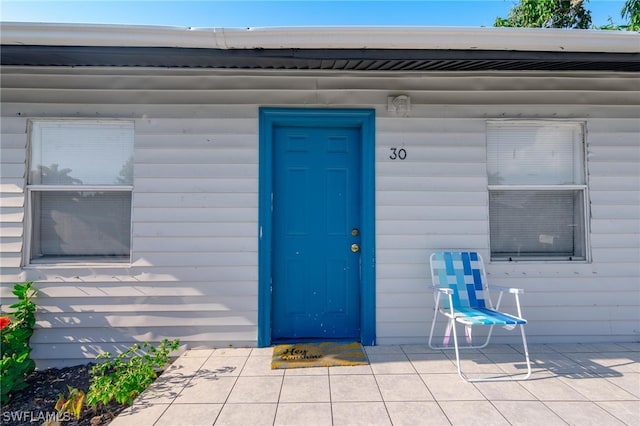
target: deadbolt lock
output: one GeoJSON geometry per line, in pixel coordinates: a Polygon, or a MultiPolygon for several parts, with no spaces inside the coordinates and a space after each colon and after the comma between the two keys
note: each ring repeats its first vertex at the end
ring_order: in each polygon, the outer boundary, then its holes
{"type": "Polygon", "coordinates": [[[355,237],[359,235],[359,230],[357,228],[353,228],[351,232],[351,235],[355,237]]]}

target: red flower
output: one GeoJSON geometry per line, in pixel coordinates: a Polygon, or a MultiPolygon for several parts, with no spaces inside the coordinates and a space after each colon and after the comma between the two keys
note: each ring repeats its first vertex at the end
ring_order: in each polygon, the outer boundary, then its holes
{"type": "Polygon", "coordinates": [[[10,318],[7,316],[0,316],[0,329],[2,329],[9,325],[10,321],[10,318]]]}

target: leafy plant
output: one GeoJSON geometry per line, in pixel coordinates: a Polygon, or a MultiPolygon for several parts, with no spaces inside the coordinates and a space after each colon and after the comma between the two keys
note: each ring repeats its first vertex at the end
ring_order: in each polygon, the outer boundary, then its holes
{"type": "Polygon", "coordinates": [[[69,386],[68,387],[69,396],[65,398],[63,394],[60,394],[54,408],[57,414],[56,419],[52,419],[45,422],[42,426],[59,426],[62,424],[62,420],[67,421],[71,420],[72,416],[79,421],[82,413],[82,408],[85,398],[85,394],[82,390],[69,386]]]}
{"type": "Polygon", "coordinates": [[[9,306],[13,310],[11,317],[7,316],[2,317],[0,332],[1,341],[0,350],[1,355],[0,368],[0,378],[1,400],[3,405],[9,401],[12,394],[27,387],[25,377],[35,369],[35,363],[30,357],[31,350],[29,342],[34,330],[36,305],[31,299],[35,296],[36,292],[31,281],[23,284],[14,284],[13,293],[19,301],[9,306]]]}
{"type": "Polygon", "coordinates": [[[112,359],[112,355],[108,352],[98,356],[98,359],[107,359],[109,360],[93,366],[91,370],[91,381],[87,396],[87,404],[95,408],[99,404],[105,405],[114,400],[121,404],[131,405],[137,396],[151,384],[157,377],[157,371],[163,369],[169,361],[169,354],[179,348],[179,340],[170,341],[165,338],[156,348],[148,343],[132,345],[129,349],[112,359]]]}
{"type": "Polygon", "coordinates": [[[60,394],[57,402],[54,408],[55,408],[58,414],[61,415],[67,413],[72,414],[76,419],[80,419],[82,408],[83,403],[85,398],[85,393],[81,390],[68,386],[69,395],[66,399],[62,394],[60,394]]]}

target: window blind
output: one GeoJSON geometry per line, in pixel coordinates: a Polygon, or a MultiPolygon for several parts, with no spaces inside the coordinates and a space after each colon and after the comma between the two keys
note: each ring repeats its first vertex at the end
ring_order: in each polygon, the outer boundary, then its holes
{"type": "Polygon", "coordinates": [[[131,206],[131,193],[127,191],[121,192],[78,192],[38,191],[33,194],[33,202],[36,213],[34,224],[34,245],[31,252],[35,258],[50,256],[54,257],[67,256],[128,256],[130,248],[131,206]]]}
{"type": "Polygon", "coordinates": [[[487,164],[489,185],[556,185],[579,184],[585,183],[582,162],[581,126],[575,123],[529,124],[519,124],[518,123],[491,123],[487,128],[487,164]]]}
{"type": "Polygon", "coordinates": [[[131,185],[133,181],[132,165],[133,155],[133,126],[129,123],[107,122],[92,122],[41,121],[32,123],[31,165],[28,183],[35,185],[131,185]]]}
{"type": "Polygon", "coordinates": [[[490,242],[493,254],[499,257],[546,257],[550,256],[575,257],[584,257],[585,249],[582,236],[584,232],[583,221],[583,190],[561,191],[544,191],[538,190],[516,191],[494,191],[489,192],[490,242]]]}
{"type": "Polygon", "coordinates": [[[487,168],[489,188],[490,243],[492,259],[507,259],[511,260],[533,258],[570,259],[586,259],[585,190],[585,182],[583,146],[583,127],[582,123],[506,121],[502,122],[488,122],[487,127],[487,168]]]}

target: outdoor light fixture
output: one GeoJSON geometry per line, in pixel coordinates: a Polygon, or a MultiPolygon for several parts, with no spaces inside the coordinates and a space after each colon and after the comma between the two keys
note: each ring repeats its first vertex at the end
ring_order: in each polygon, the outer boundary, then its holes
{"type": "Polygon", "coordinates": [[[399,95],[395,96],[388,96],[387,101],[387,108],[388,112],[392,113],[399,116],[406,116],[409,114],[411,107],[411,101],[409,95],[399,95]]]}

